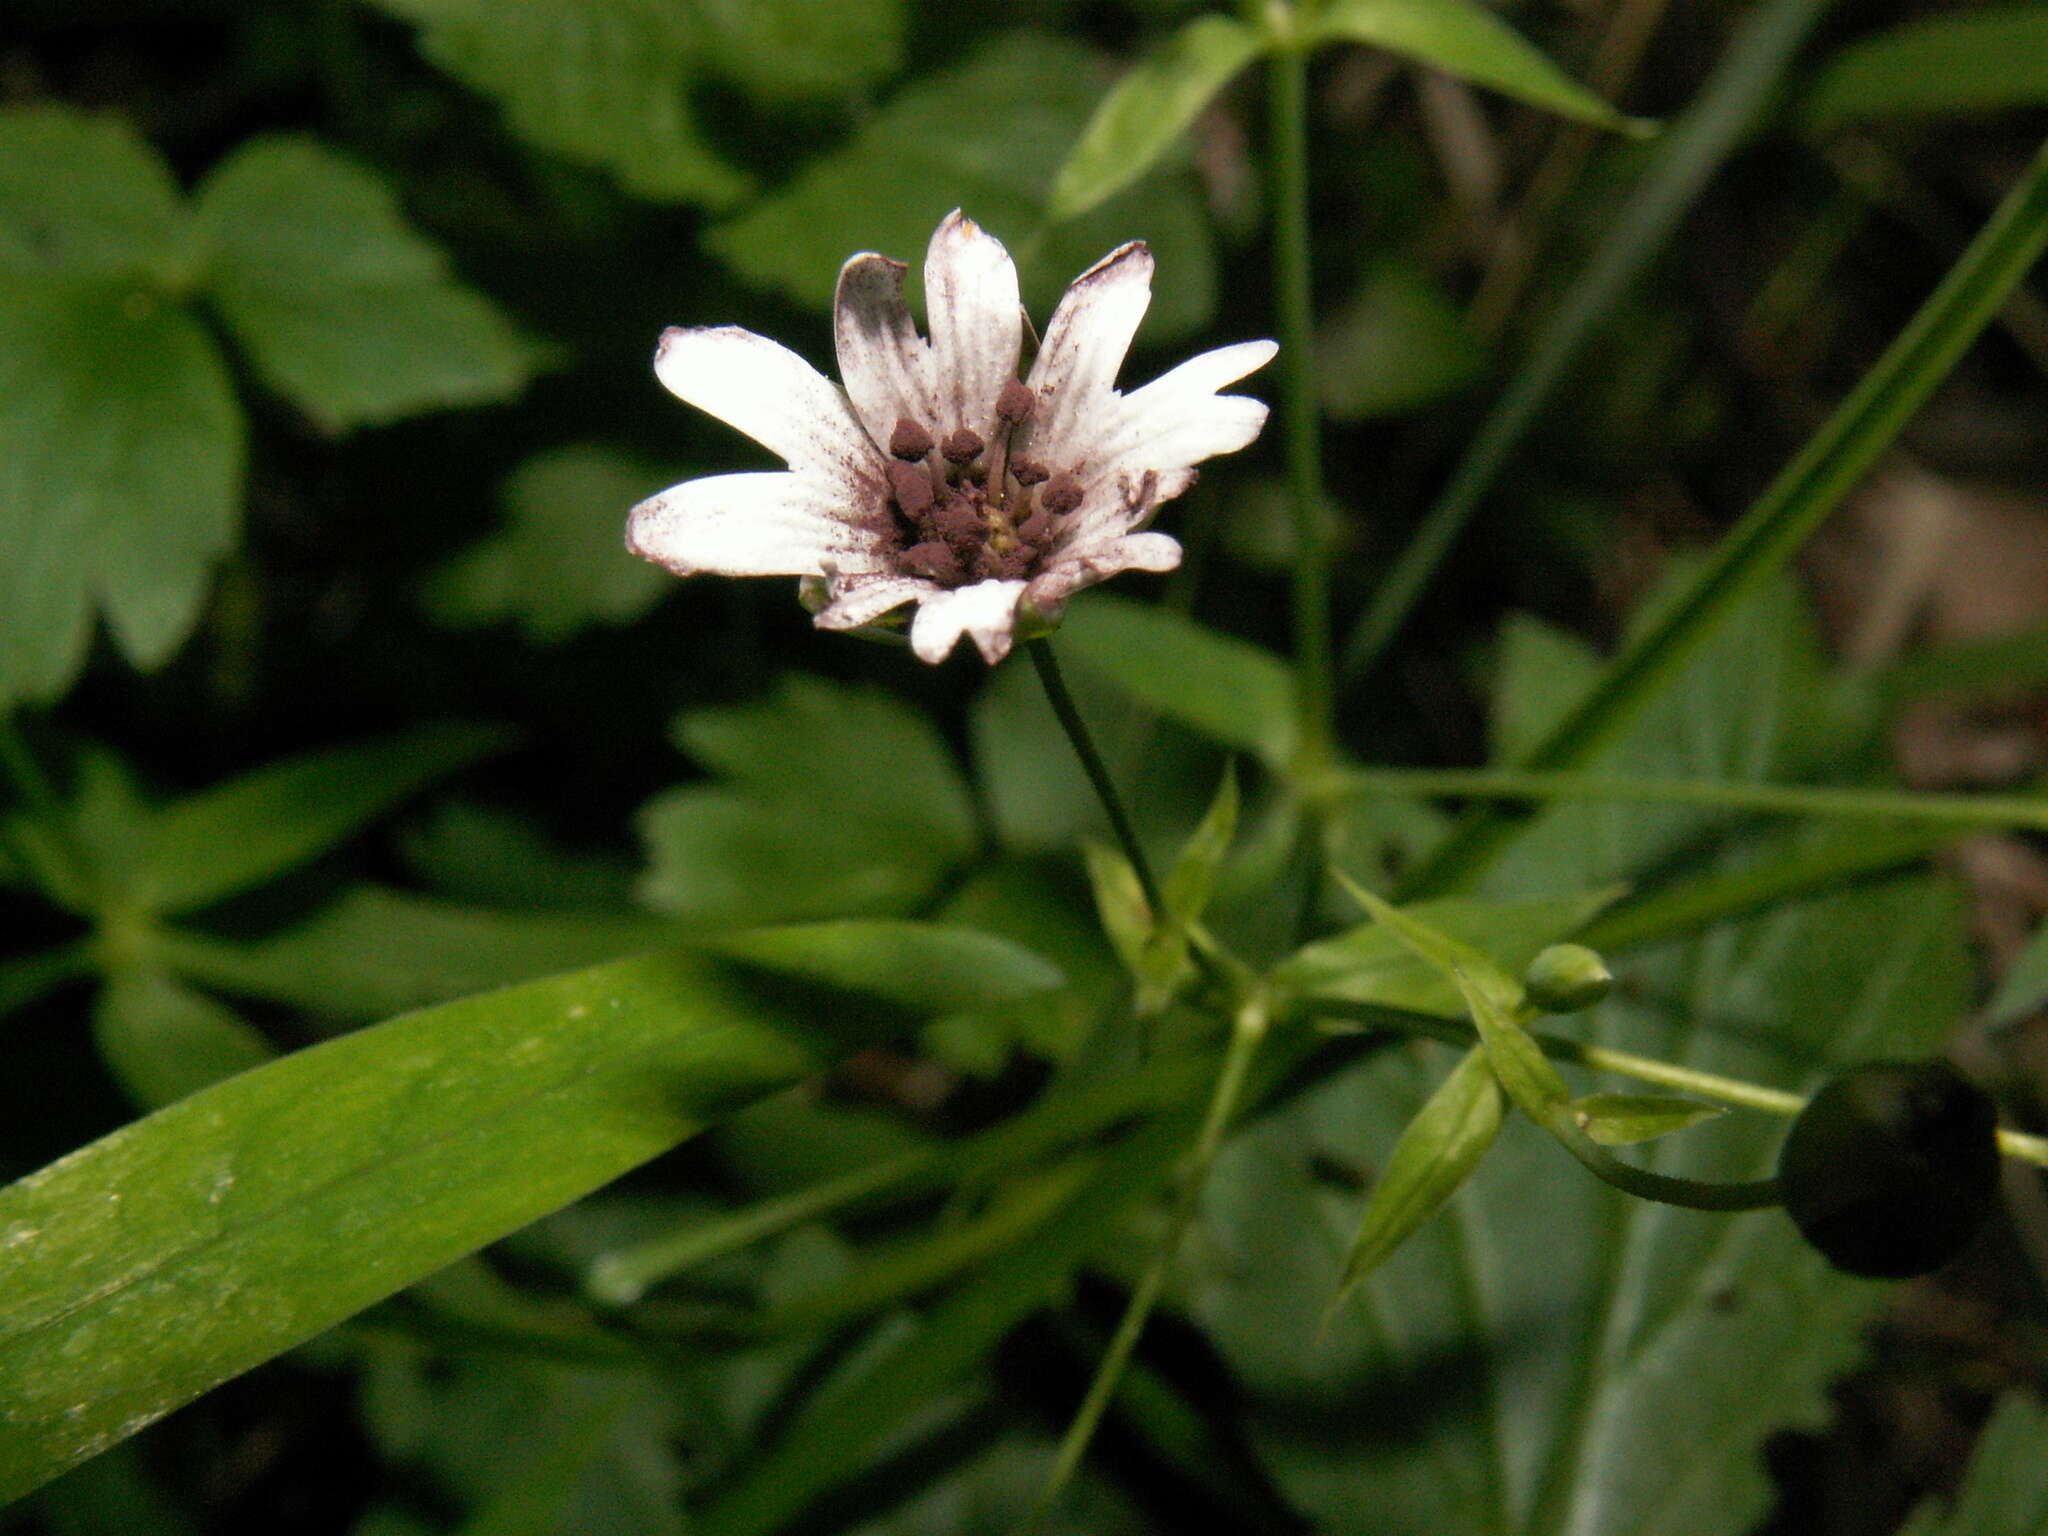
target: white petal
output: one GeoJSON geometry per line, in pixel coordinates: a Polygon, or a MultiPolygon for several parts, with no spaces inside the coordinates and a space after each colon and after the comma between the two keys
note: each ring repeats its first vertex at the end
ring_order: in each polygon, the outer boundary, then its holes
{"type": "Polygon", "coordinates": [[[1076,592],[1130,569],[1164,573],[1180,566],[1182,547],[1170,536],[1151,531],[1104,538],[1061,552],[1029,585],[1027,596],[1034,606],[1049,618],[1056,618],[1069,597],[1076,592]]]}
{"type": "Polygon", "coordinates": [[[779,472],[759,472],[701,478],[677,485],[635,506],[628,519],[627,545],[634,552],[684,576],[702,572],[736,576],[820,574],[830,567],[849,574],[885,569],[887,509],[878,503],[865,515],[848,502],[843,488],[808,476],[779,472]]]}
{"type": "Polygon", "coordinates": [[[941,435],[944,429],[932,427],[935,414],[931,392],[929,347],[918,335],[902,293],[905,264],[871,253],[853,256],[840,271],[834,305],[835,339],[840,378],[855,410],[876,445],[885,452],[897,419],[909,417],[941,435]]]}
{"type": "Polygon", "coordinates": [[[1115,415],[1115,426],[1084,457],[1160,470],[1185,467],[1215,455],[1239,451],[1257,437],[1269,413],[1265,403],[1245,396],[1219,395],[1215,392],[1269,362],[1278,350],[1272,341],[1255,341],[1228,346],[1198,355],[1125,397],[1115,415]]]}
{"type": "Polygon", "coordinates": [[[1184,493],[1198,479],[1194,469],[1186,467],[1161,471],[1119,467],[1113,473],[1101,475],[1087,483],[1082,504],[1068,519],[1063,550],[1092,546],[1103,540],[1118,538],[1148,523],[1164,503],[1184,493]]]}
{"type": "Polygon", "coordinates": [[[661,383],[679,398],[743,432],[787,461],[793,469],[850,484],[878,484],[881,473],[879,452],[855,416],[844,393],[791,350],[739,327],[671,328],[662,334],[654,366],[661,383]]]}
{"type": "Polygon", "coordinates": [[[814,622],[818,627],[837,630],[857,628],[870,623],[910,601],[935,595],[943,591],[933,582],[920,578],[887,574],[857,576],[837,584],[831,602],[817,614],[814,622]]]}
{"type": "Polygon", "coordinates": [[[1064,294],[1050,322],[1028,382],[1040,396],[1040,410],[1029,435],[1033,453],[1049,462],[1071,457],[1067,445],[1107,411],[1115,400],[1114,382],[1149,303],[1153,258],[1142,242],[1132,242],[1115,251],[1077,278],[1064,294]]]}
{"type": "Polygon", "coordinates": [[[935,402],[940,420],[929,424],[940,439],[956,427],[967,426],[986,441],[992,439],[996,422],[994,404],[1003,385],[1015,378],[1022,338],[1022,309],[1015,266],[1002,243],[956,210],[941,223],[930,242],[925,269],[925,289],[935,402]]]}
{"type": "Polygon", "coordinates": [[[946,657],[964,632],[972,638],[986,661],[993,666],[1008,654],[1014,639],[1017,603],[1027,585],[1022,581],[987,581],[943,592],[923,599],[911,628],[911,647],[919,659],[935,665],[946,657]]]}

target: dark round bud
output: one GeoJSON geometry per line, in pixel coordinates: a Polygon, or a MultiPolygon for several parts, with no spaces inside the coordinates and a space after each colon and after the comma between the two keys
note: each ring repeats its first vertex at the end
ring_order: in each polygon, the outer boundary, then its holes
{"type": "Polygon", "coordinates": [[[955,464],[964,464],[973,460],[981,454],[985,446],[983,439],[970,428],[960,427],[949,433],[940,444],[940,451],[947,460],[955,464]]]}
{"type": "Polygon", "coordinates": [[[1013,378],[1004,385],[998,397],[995,408],[997,417],[1004,422],[1016,425],[1030,420],[1035,411],[1036,397],[1031,389],[1013,378]]]}
{"type": "Polygon", "coordinates": [[[1997,1205],[1999,1170],[1995,1108],[1988,1097],[1943,1061],[1871,1063],[1849,1069],[1824,1086],[1797,1117],[1780,1153],[1778,1175],[1784,1206],[1804,1237],[1839,1270],[1874,1278],[1906,1278],[1938,1269],[1966,1249],[1997,1205]]]}
{"type": "Polygon", "coordinates": [[[1071,473],[1064,471],[1050,478],[1040,495],[1040,503],[1045,510],[1056,515],[1063,515],[1071,512],[1080,506],[1085,496],[1078,481],[1071,473]]]}
{"type": "Polygon", "coordinates": [[[1567,1014],[1590,1008],[1603,1001],[1612,989],[1613,977],[1599,953],[1580,944],[1549,945],[1531,961],[1523,977],[1526,998],[1544,1013],[1567,1014]]]}
{"type": "Polygon", "coordinates": [[[898,419],[892,431],[888,447],[891,455],[899,460],[912,461],[920,460],[930,453],[934,445],[932,434],[922,423],[907,417],[898,419]]]}
{"type": "Polygon", "coordinates": [[[923,468],[906,463],[891,463],[887,468],[891,489],[898,504],[907,515],[914,518],[930,508],[935,498],[931,477],[923,468]]]}

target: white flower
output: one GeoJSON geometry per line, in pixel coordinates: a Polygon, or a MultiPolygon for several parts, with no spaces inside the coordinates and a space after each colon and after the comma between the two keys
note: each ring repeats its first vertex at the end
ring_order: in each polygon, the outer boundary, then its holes
{"type": "Polygon", "coordinates": [[[966,633],[991,664],[1012,648],[1022,604],[1035,619],[1052,622],[1072,593],[1128,569],[1168,571],[1180,562],[1176,540],[1145,529],[1160,505],[1193,484],[1195,462],[1251,443],[1268,415],[1263,402],[1217,391],[1265,364],[1278,349],[1265,340],[1207,351],[1125,396],[1114,381],[1149,300],[1153,258],[1141,242],[1122,246],[1077,278],[1062,297],[1024,383],[1016,378],[1025,325],[1014,264],[1002,244],[956,210],[934,232],[924,270],[930,341],[920,338],[902,296],[905,265],[876,254],[855,255],[841,270],[834,304],[839,386],[780,344],[737,327],[671,328],[661,338],[654,371],[670,392],[752,437],[789,463],[787,472],[731,474],[685,481],[632,509],[628,547],[678,574],[797,575],[823,580],[822,628],[855,629],[915,601],[910,643],[921,660],[940,662],[966,633]]]}

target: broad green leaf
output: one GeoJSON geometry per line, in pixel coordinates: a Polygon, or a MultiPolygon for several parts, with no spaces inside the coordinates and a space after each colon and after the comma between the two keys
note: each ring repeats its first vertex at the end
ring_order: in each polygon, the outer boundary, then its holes
{"type": "MultiPolygon", "coordinates": [[[[2048,146],[2044,146],[1968,249],[1855,389],[1722,541],[1694,578],[1627,644],[1591,690],[1516,765],[1557,770],[1582,765],[1664,689],[1692,656],[1761,588],[1769,586],[1949,372],[2048,244],[2048,146]]],[[[1491,809],[1474,812],[1407,884],[1414,895],[1445,888],[1478,872],[1512,837],[1513,828],[1491,809]]]]}
{"type": "Polygon", "coordinates": [[[998,1004],[1057,989],[1064,979],[1056,967],[1024,947],[998,935],[956,927],[904,921],[842,920],[753,929],[704,938],[700,946],[725,958],[786,976],[854,991],[921,1012],[942,1013],[984,1004],[998,1004]]]}
{"type": "Polygon", "coordinates": [[[432,61],[499,103],[513,131],[543,149],[609,170],[627,190],[652,198],[725,206],[746,195],[752,179],[724,162],[705,142],[686,99],[704,41],[701,23],[689,6],[664,0],[526,0],[511,6],[492,0],[375,0],[382,9],[421,26],[420,48],[432,61]]]}
{"type": "Polygon", "coordinates": [[[103,613],[122,652],[138,667],[153,668],[168,659],[196,619],[211,567],[235,540],[243,465],[244,422],[218,349],[195,318],[129,280],[0,276],[0,546],[9,552],[0,575],[0,702],[55,698],[69,686],[84,660],[93,612],[103,613]]]}
{"type": "Polygon", "coordinates": [[[0,273],[175,278],[190,255],[190,233],[177,185],[163,159],[120,118],[82,114],[56,105],[0,109],[0,273]]]}
{"type": "Polygon", "coordinates": [[[508,739],[503,731],[471,725],[447,724],[272,764],[161,809],[144,823],[144,847],[134,879],[133,899],[154,912],[171,915],[202,907],[282,874],[337,845],[420,789],[502,748],[508,739]]]}
{"type": "Polygon", "coordinates": [[[1961,1489],[1952,1507],[1944,1511],[1935,1500],[1926,1501],[1901,1528],[1900,1536],[2036,1536],[2048,1523],[2048,1414],[2024,1392],[2016,1390],[2007,1395],[1981,1433],[1961,1489]]]}
{"type": "Polygon", "coordinates": [[[1722,1116],[1727,1111],[1718,1105],[1671,1095],[1612,1093],[1582,1095],[1572,1101],[1571,1112],[1576,1123],[1591,1141],[1604,1146],[1628,1145],[1665,1136],[1722,1116]]]}
{"type": "Polygon", "coordinates": [[[501,401],[518,393],[535,369],[536,355],[500,310],[452,277],[444,254],[408,227],[389,187],[371,172],[310,138],[267,137],[247,142],[213,170],[196,195],[196,214],[213,247],[206,291],[262,377],[328,432],[337,433],[446,407],[501,401]]]}
{"type": "Polygon", "coordinates": [[[407,865],[440,896],[492,907],[547,911],[617,912],[628,908],[636,866],[622,854],[564,848],[526,814],[459,798],[439,798],[423,819],[409,820],[398,841],[407,865]]]}
{"type": "Polygon", "coordinates": [[[17,1496],[196,1396],[677,1144],[712,1119],[812,1072],[818,1060],[796,1034],[773,1025],[712,972],[672,956],[648,956],[435,1008],[314,1047],[217,1085],[123,1129],[0,1192],[0,1240],[10,1274],[0,1315],[0,1499],[17,1496]]]}
{"type": "Polygon", "coordinates": [[[668,579],[660,568],[625,551],[619,536],[625,510],[679,477],[652,469],[626,453],[597,444],[582,444],[546,451],[525,461],[500,488],[507,527],[470,547],[437,573],[426,588],[427,606],[441,622],[460,628],[516,620],[526,637],[538,645],[558,643],[596,624],[626,624],[650,610],[665,590],[668,579]]]}
{"type": "Polygon", "coordinates": [[[1212,13],[1189,22],[1167,44],[1125,73],[1101,100],[1087,126],[1061,166],[1053,186],[1047,217],[1061,221],[1089,211],[1151,169],[1219,91],[1265,48],[1262,35],[1241,21],[1212,13]]]}
{"type": "Polygon", "coordinates": [[[701,19],[706,35],[707,65],[764,100],[842,96],[892,75],[902,66],[908,21],[906,0],[690,0],[690,7],[701,19]]]}
{"type": "Polygon", "coordinates": [[[1145,337],[1157,340],[1195,330],[1207,319],[1214,301],[1215,265],[1208,225],[1183,175],[1152,177],[1095,211],[1041,236],[1056,169],[1095,105],[1102,66],[1094,53],[1064,38],[1028,32],[1001,36],[904,88],[838,149],[808,164],[785,186],[706,234],[707,245],[744,277],[821,309],[830,305],[838,271],[849,253],[868,249],[910,261],[917,272],[932,231],[949,209],[960,206],[1024,257],[1023,297],[1042,323],[1064,284],[1115,246],[1138,235],[1158,254],[1157,287],[1145,337]]]}
{"type": "Polygon", "coordinates": [[[2007,968],[1987,1009],[1988,1020],[1994,1025],[2011,1024],[2039,1009],[2048,999],[2048,925],[2043,925],[2007,968]]]}
{"type": "Polygon", "coordinates": [[[1170,610],[1100,594],[1074,606],[1059,630],[1060,651],[1078,665],[1109,679],[1140,702],[1222,744],[1253,753],[1270,766],[1286,766],[1297,740],[1295,689],[1287,664],[1258,646],[1206,628],[1170,610]]]}
{"type": "Polygon", "coordinates": [[[838,684],[791,673],[772,697],[736,707],[694,711],[677,719],[675,739],[696,760],[762,800],[818,806],[822,816],[856,821],[887,834],[918,837],[949,859],[966,853],[975,838],[970,794],[950,752],[928,714],[882,689],[838,684]]]}
{"type": "Polygon", "coordinates": [[[694,758],[727,777],[721,786],[691,785],[660,796],[642,811],[641,825],[651,856],[642,899],[659,910],[691,921],[741,923],[907,910],[974,847],[976,835],[969,794],[944,742],[926,716],[885,692],[792,675],[772,697],[748,705],[689,713],[676,723],[677,739],[694,758]]]}
{"type": "Polygon", "coordinates": [[[93,1031],[102,1058],[135,1103],[152,1110],[275,1058],[277,1053],[261,1035],[223,1006],[153,969],[126,969],[111,976],[94,1010],[93,1031]]]}
{"type": "Polygon", "coordinates": [[[320,1017],[349,1022],[369,1020],[629,954],[674,939],[672,926],[643,917],[500,911],[470,907],[366,885],[280,936],[247,946],[183,932],[164,933],[152,941],[154,958],[189,980],[234,994],[287,1003],[320,1017]]]}
{"type": "Polygon", "coordinates": [[[1316,360],[1321,399],[1334,419],[1350,421],[1415,411],[1458,392],[1477,377],[1486,361],[1483,343],[1429,272],[1417,263],[1389,258],[1372,263],[1360,292],[1330,319],[1318,340],[1316,360]]]}
{"type": "MultiPolygon", "coordinates": [[[[1529,1536],[1739,1536],[1756,1528],[1775,1496],[1761,1452],[1770,1436],[1829,1418],[1828,1384],[1858,1359],[1865,1325],[1890,1292],[1831,1273],[1777,1212],[1714,1216],[1635,1200],[1593,1180],[1530,1125],[1512,1122],[1448,1208],[1357,1288],[1347,1309],[1321,1328],[1365,1200],[1338,1172],[1376,1163],[1435,1086],[1407,1061],[1381,1056],[1321,1088],[1296,1107],[1246,1129],[1219,1159],[1205,1206],[1192,1306],[1246,1395],[1246,1423],[1263,1462],[1307,1522],[1328,1536],[1380,1536],[1389,1531],[1509,1532],[1529,1536]]],[[[1821,1063],[1936,1050],[1968,997],[1969,969],[1954,899],[1924,879],[1867,886],[1787,913],[1726,925],[1708,940],[1660,949],[1594,1017],[1599,1042],[1786,1087],[1813,1080],[1821,1063]]],[[[1644,1160],[1663,1173],[1715,1179],[1755,1178],[1773,1168],[1781,1126],[1762,1117],[1734,1116],[1649,1145],[1644,1160]]]]}
{"type": "Polygon", "coordinates": [[[1614,218],[1581,276],[1567,289],[1529,347],[1528,359],[1511,379],[1412,538],[1382,581],[1344,643],[1343,674],[1353,680],[1377,664],[1471,516],[1513,461],[1514,452],[1598,328],[1677,229],[1705,186],[1772,101],[1802,42],[1830,0],[1766,0],[1746,15],[1709,79],[1657,146],[1643,177],[1614,218]]]}
{"type": "Polygon", "coordinates": [[[2035,3],[1982,6],[1965,11],[1923,17],[1863,39],[1837,52],[1819,70],[1804,105],[1807,124],[1816,132],[1828,132],[1850,123],[1875,119],[1965,116],[2048,103],[2048,10],[2035,3]]]}
{"type": "Polygon", "coordinates": [[[1330,1307],[1340,1305],[1357,1283],[1382,1265],[1426,1221],[1444,1205],[1471,1174],[1496,1138],[1504,1118],[1501,1089],[1484,1051],[1474,1047],[1428,1097],[1404,1130],[1375,1181],[1357,1232],[1344,1259],[1342,1277],[1330,1307]]]}
{"type": "MultiPolygon", "coordinates": [[[[1374,921],[1304,947],[1275,969],[1273,981],[1308,1000],[1309,1012],[1317,998],[1442,1017],[1460,1017],[1464,1011],[1457,989],[1388,929],[1374,921]]],[[[1612,903],[1618,893],[1609,889],[1563,895],[1507,899],[1451,898],[1415,904],[1406,909],[1410,915],[1465,946],[1459,954],[1483,953],[1510,975],[1518,973],[1544,946],[1572,935],[1612,903]]]]}
{"type": "Polygon", "coordinates": [[[1633,129],[1639,125],[1575,82],[1478,0],[1322,0],[1307,7],[1299,26],[1302,44],[1313,47],[1336,41],[1359,42],[1383,48],[1544,109],[1603,127],[1633,129]]]}

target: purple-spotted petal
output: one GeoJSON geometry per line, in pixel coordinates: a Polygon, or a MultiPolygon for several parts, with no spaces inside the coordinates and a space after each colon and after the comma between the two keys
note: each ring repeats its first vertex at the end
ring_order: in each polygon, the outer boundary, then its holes
{"type": "Polygon", "coordinates": [[[949,654],[963,633],[970,636],[986,661],[992,665],[1004,659],[1014,643],[1017,604],[1026,587],[1026,582],[989,580],[939,593],[923,599],[911,626],[911,648],[920,660],[935,665],[949,654]]]}
{"type": "Polygon", "coordinates": [[[1051,320],[1027,381],[1040,398],[1040,414],[1030,431],[1030,451],[1048,462],[1069,457],[1069,443],[1087,436],[1089,424],[1115,405],[1114,382],[1149,303],[1153,258],[1143,242],[1122,246],[1077,278],[1064,294],[1051,320]]]}
{"type": "Polygon", "coordinates": [[[857,628],[872,623],[905,603],[940,593],[943,589],[930,580],[891,574],[878,574],[849,577],[833,584],[831,601],[817,613],[814,622],[818,627],[837,630],[857,628]]]}
{"type": "Polygon", "coordinates": [[[925,289],[935,405],[940,419],[931,425],[939,438],[964,425],[988,442],[995,433],[994,405],[1003,385],[1015,377],[1022,339],[1022,313],[1016,268],[1003,244],[956,210],[941,223],[930,242],[925,267],[925,289]]]}
{"type": "Polygon", "coordinates": [[[792,469],[850,486],[874,484],[880,473],[879,453],[862,427],[843,392],[787,347],[736,326],[665,330],[656,353],[655,371],[662,384],[679,398],[739,430],[788,462],[792,469]]]}
{"type": "Polygon", "coordinates": [[[886,509],[877,506],[871,523],[852,516],[842,487],[812,477],[782,472],[757,472],[701,478],[679,484],[635,506],[628,519],[627,548],[677,574],[794,575],[887,570],[889,559],[885,541],[886,509]]]}
{"type": "Polygon", "coordinates": [[[836,354],[842,383],[857,415],[876,445],[886,453],[897,420],[907,418],[929,427],[935,415],[931,384],[931,350],[918,334],[903,296],[904,264],[873,253],[854,256],[840,271],[834,305],[836,354]]]}

